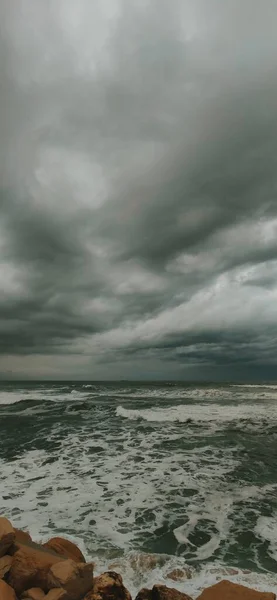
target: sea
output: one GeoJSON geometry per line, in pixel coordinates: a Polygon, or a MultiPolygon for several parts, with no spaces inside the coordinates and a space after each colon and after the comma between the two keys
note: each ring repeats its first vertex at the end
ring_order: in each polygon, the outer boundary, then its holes
{"type": "Polygon", "coordinates": [[[277,384],[207,384],[176,382],[148,383],[126,382],[17,382],[0,382],[0,513],[10,519],[15,526],[29,531],[35,541],[44,541],[58,534],[76,542],[89,560],[95,561],[97,574],[108,568],[120,572],[133,595],[142,587],[162,583],[186,592],[195,599],[203,588],[225,577],[263,591],[277,591],[277,384]],[[172,572],[179,568],[177,581],[172,581],[172,572]]]}

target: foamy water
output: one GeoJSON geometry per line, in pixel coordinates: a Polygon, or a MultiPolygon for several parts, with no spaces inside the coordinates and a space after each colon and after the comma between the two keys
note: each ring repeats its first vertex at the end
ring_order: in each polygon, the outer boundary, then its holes
{"type": "Polygon", "coordinates": [[[99,570],[116,561],[133,592],[143,585],[165,582],[196,597],[199,590],[224,575],[224,569],[236,568],[236,575],[228,570],[228,576],[257,588],[271,590],[277,585],[277,479],[276,470],[277,448],[277,386],[269,384],[258,386],[209,386],[110,384],[84,383],[74,384],[8,384],[0,388],[0,414],[2,435],[0,441],[0,512],[7,515],[16,526],[28,529],[36,541],[60,534],[75,539],[87,556],[95,559],[99,570]],[[166,575],[176,566],[189,568],[193,576],[188,582],[170,582],[166,575]],[[143,557],[145,553],[158,559],[146,570],[143,558],[134,560],[134,556],[143,557]]]}

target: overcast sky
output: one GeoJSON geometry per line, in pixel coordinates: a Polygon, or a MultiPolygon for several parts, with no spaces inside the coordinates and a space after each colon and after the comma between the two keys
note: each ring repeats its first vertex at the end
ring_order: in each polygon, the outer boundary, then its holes
{"type": "Polygon", "coordinates": [[[0,57],[1,79],[0,126],[0,377],[112,379],[116,378],[159,379],[277,379],[277,4],[274,0],[0,0],[0,57]]]}

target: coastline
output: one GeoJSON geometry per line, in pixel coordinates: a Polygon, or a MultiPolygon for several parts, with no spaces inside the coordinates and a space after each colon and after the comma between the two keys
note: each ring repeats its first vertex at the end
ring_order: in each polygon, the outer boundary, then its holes
{"type": "Polygon", "coordinates": [[[88,557],[69,536],[53,538],[47,541],[33,540],[28,532],[16,529],[6,517],[0,517],[0,600],[71,600],[180,600],[215,599],[228,600],[234,598],[248,600],[274,600],[277,588],[277,577],[230,567],[225,567],[215,564],[210,564],[201,569],[188,567],[182,559],[171,556],[131,552],[106,564],[104,557],[88,557]],[[34,588],[41,591],[32,592],[34,588]]]}

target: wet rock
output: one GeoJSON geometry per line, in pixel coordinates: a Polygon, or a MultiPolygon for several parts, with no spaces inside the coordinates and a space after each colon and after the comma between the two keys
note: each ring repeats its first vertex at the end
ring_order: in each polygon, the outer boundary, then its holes
{"type": "Polygon", "coordinates": [[[48,592],[48,593],[44,598],[44,600],[67,600],[68,596],[66,591],[61,588],[53,588],[53,589],[48,592]]]}
{"type": "Polygon", "coordinates": [[[178,581],[183,581],[189,579],[191,579],[191,574],[189,570],[182,569],[178,568],[175,569],[166,575],[167,578],[177,582],[178,581]]]}
{"type": "Polygon", "coordinates": [[[180,592],[177,590],[173,588],[168,588],[167,586],[161,585],[155,585],[152,590],[152,600],[192,600],[187,594],[180,592]]]}
{"type": "Polygon", "coordinates": [[[92,591],[87,595],[85,600],[131,600],[131,596],[129,592],[123,584],[122,576],[112,571],[108,571],[94,579],[92,591]]]}
{"type": "Polygon", "coordinates": [[[78,563],[84,562],[85,563],[86,561],[82,553],[78,547],[72,542],[66,539],[59,537],[55,537],[50,539],[47,543],[43,544],[43,547],[54,551],[58,554],[67,558],[73,560],[78,563]]]}
{"type": "Polygon", "coordinates": [[[15,540],[15,533],[13,528],[9,520],[3,517],[0,517],[0,557],[5,556],[10,547],[12,546],[15,540]]]}
{"type": "Polygon", "coordinates": [[[93,588],[93,569],[94,565],[91,563],[83,564],[85,563],[77,563],[70,559],[53,564],[51,567],[48,574],[48,586],[49,590],[52,588],[61,588],[65,590],[69,599],[75,600],[79,600],[84,597],[87,592],[93,588]]]}
{"type": "Polygon", "coordinates": [[[253,590],[247,587],[242,586],[225,580],[224,580],[219,583],[206,589],[202,593],[197,600],[276,600],[275,594],[271,593],[264,593],[253,590]]]}
{"type": "Polygon", "coordinates": [[[13,560],[11,556],[7,555],[6,555],[0,558],[0,579],[3,579],[5,576],[9,571],[11,567],[12,561],[13,560]]]}
{"type": "Polygon", "coordinates": [[[192,600],[188,595],[177,590],[173,588],[169,588],[163,585],[155,585],[151,590],[144,588],[140,591],[135,600],[192,600]]]}
{"type": "Polygon", "coordinates": [[[14,591],[7,583],[2,580],[0,580],[0,599],[3,600],[16,600],[16,596],[14,591]]]}
{"type": "Polygon", "coordinates": [[[152,590],[146,588],[142,588],[138,594],[137,595],[135,600],[152,600],[152,590]]]}
{"type": "Polygon", "coordinates": [[[24,545],[32,543],[32,539],[29,533],[25,531],[14,528],[15,536],[15,540],[13,544],[9,549],[8,552],[10,555],[14,555],[16,551],[20,549],[22,545],[24,545]]]}
{"type": "Polygon", "coordinates": [[[44,591],[40,588],[31,588],[23,593],[22,596],[23,599],[34,600],[44,600],[45,596],[45,595],[44,591]]]}
{"type": "Polygon", "coordinates": [[[32,539],[30,535],[27,531],[19,530],[21,529],[14,528],[15,535],[16,537],[16,541],[17,541],[24,544],[25,543],[32,542],[32,539]]]}
{"type": "Polygon", "coordinates": [[[63,559],[53,552],[47,551],[45,548],[33,543],[27,546],[23,545],[14,554],[11,568],[8,577],[8,582],[14,589],[17,595],[19,596],[25,591],[33,587],[38,587],[43,589],[44,592],[49,591],[47,577],[48,572],[51,566],[63,559]]]}

